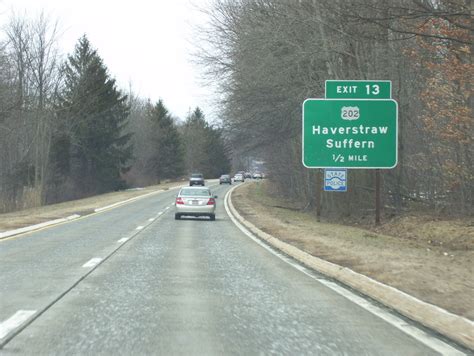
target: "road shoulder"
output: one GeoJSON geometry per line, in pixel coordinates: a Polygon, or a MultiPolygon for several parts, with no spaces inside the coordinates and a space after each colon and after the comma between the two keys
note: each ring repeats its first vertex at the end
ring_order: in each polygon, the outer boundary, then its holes
{"type": "MultiPolygon", "coordinates": [[[[414,268],[410,263],[395,265],[400,260],[386,260],[386,256],[380,252],[386,250],[395,250],[401,252],[413,250],[414,246],[402,246],[395,240],[389,237],[377,239],[373,236],[367,239],[365,246],[361,246],[351,255],[346,245],[356,243],[360,245],[363,240],[349,241],[358,234],[349,227],[342,239],[334,236],[322,236],[318,228],[321,224],[307,220],[303,217],[297,221],[285,221],[271,210],[259,203],[252,192],[252,185],[245,184],[239,187],[229,200],[229,207],[231,212],[237,220],[257,236],[266,242],[308,266],[322,273],[338,280],[409,317],[469,348],[474,349],[474,323],[469,319],[446,310],[440,306],[426,302],[413,293],[406,293],[402,291],[411,292],[412,285],[418,284],[425,294],[428,287],[418,281],[411,281],[409,290],[402,288],[396,283],[395,285],[388,283],[392,273],[405,273],[405,277],[417,277],[416,273],[411,275],[407,273],[414,268]],[[357,255],[361,248],[369,251],[369,257],[365,263],[370,263],[373,273],[364,273],[364,263],[355,264],[352,260],[361,258],[357,255]],[[331,247],[328,241],[338,240],[331,247]],[[322,249],[325,256],[318,256],[322,249]],[[330,260],[336,255],[336,263],[330,260]],[[386,245],[393,241],[393,246],[386,245]],[[344,263],[344,256],[349,263],[344,263]]],[[[419,256],[408,255],[405,262],[419,256]]],[[[469,299],[469,294],[472,289],[467,288],[465,298],[469,299]]],[[[459,302],[459,293],[452,298],[457,297],[459,302]]],[[[469,304],[467,310],[472,311],[469,304]]],[[[290,217],[295,218],[294,212],[290,217]]],[[[328,230],[326,226],[321,230],[328,230]]],[[[438,292],[434,289],[432,293],[438,292]]]]}

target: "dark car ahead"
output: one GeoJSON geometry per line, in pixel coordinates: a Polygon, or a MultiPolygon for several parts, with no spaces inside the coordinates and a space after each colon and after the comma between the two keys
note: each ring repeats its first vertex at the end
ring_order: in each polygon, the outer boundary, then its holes
{"type": "Polygon", "coordinates": [[[230,176],[231,175],[221,175],[221,177],[219,179],[219,184],[232,184],[232,180],[230,176]]]}
{"type": "Polygon", "coordinates": [[[192,173],[189,182],[189,186],[198,185],[204,186],[205,184],[204,177],[203,179],[203,174],[197,173],[192,173]]]}

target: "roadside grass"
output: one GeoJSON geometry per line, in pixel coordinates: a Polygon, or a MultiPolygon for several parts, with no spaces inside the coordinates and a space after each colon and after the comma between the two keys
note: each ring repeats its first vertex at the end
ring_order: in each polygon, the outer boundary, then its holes
{"type": "Polygon", "coordinates": [[[232,200],[240,214],[262,230],[313,255],[351,269],[406,292],[420,299],[439,306],[461,316],[474,320],[474,267],[473,229],[469,219],[445,220],[424,215],[409,215],[385,222],[380,227],[368,226],[351,226],[327,221],[317,222],[314,213],[297,210],[298,202],[291,202],[271,194],[270,182],[262,181],[243,185],[234,191],[232,200]]]}
{"type": "MultiPolygon", "coordinates": [[[[336,233],[346,238],[357,239],[366,239],[371,242],[376,238],[391,239],[394,243],[402,239],[402,243],[446,251],[474,251],[474,221],[473,217],[441,219],[438,215],[431,215],[427,213],[416,213],[406,214],[384,221],[377,227],[371,224],[361,224],[356,227],[351,225],[352,220],[347,222],[341,219],[339,224],[329,221],[318,222],[318,233],[325,235],[336,233]]],[[[275,212],[277,216],[288,223],[314,222],[316,218],[313,213],[300,211],[298,203],[282,199],[269,192],[269,188],[266,182],[258,182],[253,187],[249,188],[257,201],[266,206],[276,208],[275,212]]]]}
{"type": "Polygon", "coordinates": [[[414,214],[405,214],[385,222],[379,227],[373,227],[374,232],[380,231],[403,239],[414,240],[431,248],[438,247],[441,249],[449,251],[474,251],[474,219],[470,218],[460,218],[442,219],[437,216],[424,213],[414,214]]]}
{"type": "Polygon", "coordinates": [[[317,224],[317,229],[313,231],[313,234],[324,237],[331,237],[356,243],[360,240],[365,244],[377,245],[381,246],[386,244],[386,240],[393,240],[392,243],[397,243],[397,239],[392,236],[374,232],[363,228],[337,224],[322,221],[316,223],[316,217],[314,213],[296,210],[297,203],[282,199],[268,193],[268,188],[264,182],[258,182],[252,186],[245,187],[249,190],[250,196],[255,197],[251,200],[257,201],[262,205],[270,209],[272,214],[285,224],[291,226],[307,227],[314,224],[317,224]]]}
{"type": "Polygon", "coordinates": [[[33,208],[2,214],[0,214],[0,232],[11,230],[52,220],[73,215],[73,214],[86,215],[94,212],[94,209],[139,196],[161,189],[165,190],[182,182],[181,181],[168,182],[143,188],[120,191],[107,193],[82,199],[69,201],[33,208]]]}

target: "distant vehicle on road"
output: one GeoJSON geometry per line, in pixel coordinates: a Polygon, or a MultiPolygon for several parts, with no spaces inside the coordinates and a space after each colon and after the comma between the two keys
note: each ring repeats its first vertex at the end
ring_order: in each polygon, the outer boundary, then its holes
{"type": "Polygon", "coordinates": [[[234,182],[244,182],[245,179],[243,175],[238,173],[238,174],[235,175],[233,179],[234,179],[234,182]]]}
{"type": "Polygon", "coordinates": [[[252,178],[252,174],[249,172],[245,172],[244,174],[244,178],[247,179],[248,177],[248,179],[252,178]]]}
{"type": "Polygon", "coordinates": [[[205,184],[204,178],[202,174],[198,173],[192,173],[189,182],[189,186],[198,185],[204,186],[205,184]]]}
{"type": "Polygon", "coordinates": [[[175,219],[178,220],[183,216],[195,216],[193,217],[208,216],[212,222],[215,220],[215,213],[217,196],[213,196],[210,189],[207,187],[183,187],[181,189],[176,197],[175,204],[175,219]]]}
{"type": "Polygon", "coordinates": [[[254,173],[252,178],[255,179],[262,179],[262,174],[257,172],[254,173]]]}
{"type": "Polygon", "coordinates": [[[230,176],[231,175],[221,175],[221,177],[219,179],[219,184],[232,184],[232,180],[230,176]]]}

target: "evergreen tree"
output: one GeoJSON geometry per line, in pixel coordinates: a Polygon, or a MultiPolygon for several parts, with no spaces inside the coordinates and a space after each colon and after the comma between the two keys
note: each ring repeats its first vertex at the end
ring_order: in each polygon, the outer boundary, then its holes
{"type": "Polygon", "coordinates": [[[231,169],[230,155],[230,151],[223,138],[221,129],[208,126],[206,137],[207,164],[206,171],[210,177],[218,177],[223,174],[228,174],[231,169]]]}
{"type": "Polygon", "coordinates": [[[183,134],[186,147],[186,166],[189,172],[202,172],[206,178],[213,178],[230,171],[230,163],[228,151],[223,139],[221,130],[213,127],[208,124],[202,111],[199,107],[197,107],[188,117],[183,128],[183,134]]]}
{"type": "Polygon", "coordinates": [[[172,117],[167,109],[164,105],[162,100],[159,100],[157,104],[150,109],[150,119],[152,124],[151,141],[154,147],[154,151],[152,156],[148,162],[148,166],[151,171],[150,173],[155,176],[158,182],[162,179],[167,179],[179,177],[183,174],[184,166],[184,153],[179,132],[172,117]]]}
{"type": "Polygon", "coordinates": [[[203,113],[199,107],[196,107],[194,111],[187,117],[183,127],[183,133],[185,145],[185,163],[188,173],[198,172],[203,174],[208,177],[206,170],[208,149],[205,138],[206,138],[208,125],[206,121],[203,113]]]}
{"type": "Polygon", "coordinates": [[[110,77],[107,69],[96,50],[92,48],[87,38],[83,36],[77,43],[74,53],[68,57],[64,67],[65,78],[64,89],[60,95],[58,113],[58,131],[54,138],[53,157],[55,164],[62,176],[70,179],[78,195],[86,195],[100,193],[120,188],[123,184],[120,174],[127,170],[126,165],[132,154],[132,148],[129,142],[131,134],[123,134],[129,113],[129,108],[126,102],[127,97],[118,90],[114,79],[110,77]]]}

